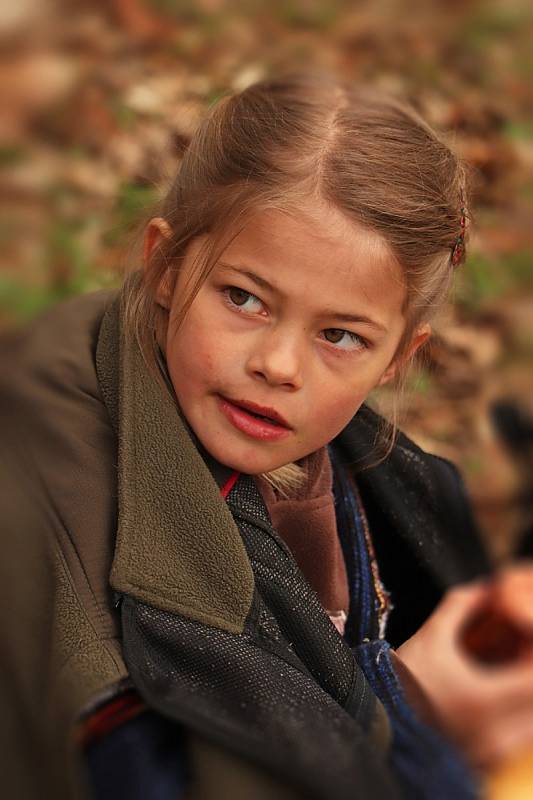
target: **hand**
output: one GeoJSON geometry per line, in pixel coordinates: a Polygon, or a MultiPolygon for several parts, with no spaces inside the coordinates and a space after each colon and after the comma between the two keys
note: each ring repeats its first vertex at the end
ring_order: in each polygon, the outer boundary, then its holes
{"type": "Polygon", "coordinates": [[[475,612],[488,601],[493,587],[486,583],[475,583],[460,586],[449,591],[441,603],[422,627],[395,652],[413,673],[432,702],[443,730],[458,745],[472,765],[480,768],[491,767],[517,750],[533,744],[533,661],[527,659],[496,667],[487,667],[471,657],[461,643],[461,635],[465,625],[475,612]]]}
{"type": "Polygon", "coordinates": [[[467,650],[476,660],[493,665],[526,659],[533,660],[533,566],[531,562],[520,562],[503,570],[493,578],[488,599],[472,617],[463,630],[462,643],[467,650]]]}

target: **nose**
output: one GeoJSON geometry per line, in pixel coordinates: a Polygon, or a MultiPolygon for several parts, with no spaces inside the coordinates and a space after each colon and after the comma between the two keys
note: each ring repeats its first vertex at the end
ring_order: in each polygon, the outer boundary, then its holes
{"type": "Polygon", "coordinates": [[[302,387],[304,358],[303,348],[298,336],[294,333],[270,330],[264,331],[259,339],[255,341],[247,363],[247,371],[251,376],[272,386],[284,387],[290,390],[296,390],[302,387]]]}

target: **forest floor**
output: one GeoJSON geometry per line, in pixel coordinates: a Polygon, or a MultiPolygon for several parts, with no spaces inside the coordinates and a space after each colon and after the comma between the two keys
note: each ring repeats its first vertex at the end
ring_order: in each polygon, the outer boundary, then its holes
{"type": "MultiPolygon", "coordinates": [[[[436,128],[450,132],[454,146],[473,167],[475,180],[474,224],[467,263],[458,273],[453,302],[439,322],[423,366],[412,380],[403,407],[403,427],[421,446],[455,461],[463,471],[483,534],[495,558],[506,558],[531,520],[533,504],[533,95],[533,16],[530,3],[520,0],[403,3],[392,0],[273,0],[269,3],[229,3],[224,0],[99,0],[52,0],[45,5],[36,0],[26,0],[0,11],[0,96],[6,115],[0,132],[1,216],[0,319],[3,326],[20,323],[52,303],[73,294],[119,283],[123,269],[133,266],[139,227],[165,188],[203,112],[225,92],[282,69],[309,66],[327,68],[351,80],[379,87],[413,103],[436,128]]],[[[379,402],[387,408],[391,397],[384,391],[379,402]]]]}

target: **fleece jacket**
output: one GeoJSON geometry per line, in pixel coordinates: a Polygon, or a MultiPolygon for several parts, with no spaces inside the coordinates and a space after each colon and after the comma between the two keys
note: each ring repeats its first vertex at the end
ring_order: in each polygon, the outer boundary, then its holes
{"type": "MultiPolygon", "coordinates": [[[[39,571],[24,602],[38,625],[38,609],[52,609],[50,636],[15,635],[4,619],[0,633],[14,675],[19,663],[41,665],[45,672],[43,685],[51,718],[62,721],[55,726],[60,751],[68,750],[72,730],[78,720],[129,684],[129,675],[122,656],[120,618],[115,606],[115,595],[123,593],[166,612],[234,634],[243,630],[253,602],[254,577],[242,539],[212,477],[182,424],[173,395],[164,392],[147,368],[136,343],[123,334],[115,289],[79,297],[47,313],[24,331],[5,338],[1,346],[0,409],[3,474],[3,544],[13,566],[1,592],[6,607],[19,599],[20,576],[27,570],[21,540],[31,548],[44,540],[53,568],[39,571]]],[[[355,474],[369,521],[382,575],[396,607],[390,622],[392,644],[404,640],[423,622],[448,586],[487,571],[489,564],[476,535],[460,479],[451,464],[426,454],[402,436],[385,462],[368,467],[380,422],[365,406],[332,445],[355,474]]],[[[204,755],[213,748],[209,742],[198,761],[225,761],[218,750],[215,758],[204,755]]],[[[24,739],[9,746],[24,759],[24,739]]],[[[35,690],[33,685],[20,693],[22,706],[35,690]]]]}

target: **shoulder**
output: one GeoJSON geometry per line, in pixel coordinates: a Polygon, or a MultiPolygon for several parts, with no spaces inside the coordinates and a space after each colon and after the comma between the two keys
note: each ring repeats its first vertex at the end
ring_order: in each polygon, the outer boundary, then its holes
{"type": "Polygon", "coordinates": [[[346,463],[350,464],[358,475],[379,481],[382,475],[389,485],[391,481],[399,486],[412,484],[429,491],[432,500],[437,501],[438,495],[450,492],[453,496],[459,490],[464,497],[462,478],[456,466],[450,461],[425,451],[401,431],[396,436],[393,447],[383,457],[381,453],[385,420],[369,407],[364,405],[337,438],[335,444],[346,463]]]}
{"type": "MultiPolygon", "coordinates": [[[[100,530],[109,530],[114,512],[113,499],[115,437],[101,394],[95,364],[96,347],[103,314],[116,293],[107,291],[80,296],[56,306],[24,328],[3,338],[0,345],[0,439],[5,463],[24,478],[25,490],[43,510],[42,520],[46,515],[58,541],[63,537],[65,541],[79,532],[85,536],[86,529],[97,520],[100,530]]],[[[70,546],[62,548],[66,554],[70,546]]]]}
{"type": "Polygon", "coordinates": [[[462,478],[457,467],[447,460],[423,450],[403,433],[398,434],[393,448],[387,456],[373,465],[372,458],[383,424],[382,418],[364,405],[335,442],[344,462],[350,464],[356,474],[366,509],[378,526],[396,529],[421,561],[432,565],[447,585],[467,579],[489,568],[489,562],[478,533],[462,478]]]}
{"type": "MultiPolygon", "coordinates": [[[[94,388],[94,357],[99,328],[107,306],[116,296],[116,290],[103,290],[73,298],[50,309],[24,328],[4,335],[0,342],[0,391],[3,401],[13,403],[23,401],[24,397],[31,397],[35,400],[39,400],[39,392],[70,385],[84,387],[90,390],[94,388]]],[[[14,404],[12,410],[17,410],[14,404]]]]}
{"type": "Polygon", "coordinates": [[[77,297],[51,309],[23,329],[11,333],[0,341],[0,432],[5,458],[13,465],[24,462],[33,476],[48,487],[49,496],[64,501],[71,500],[84,488],[89,476],[106,469],[105,456],[114,450],[113,431],[101,393],[95,363],[98,336],[105,311],[116,295],[115,291],[103,291],[77,297]]]}

